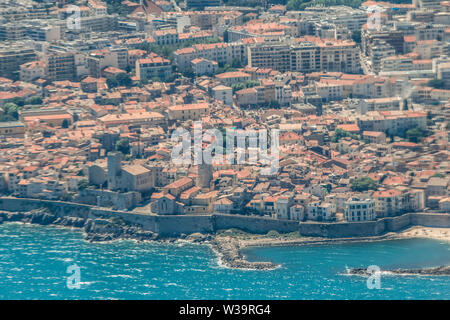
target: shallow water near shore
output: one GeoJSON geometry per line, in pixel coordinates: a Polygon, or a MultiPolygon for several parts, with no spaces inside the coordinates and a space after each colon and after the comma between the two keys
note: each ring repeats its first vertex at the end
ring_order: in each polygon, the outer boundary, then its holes
{"type": "Polygon", "coordinates": [[[81,231],[62,228],[7,223],[0,226],[0,299],[450,299],[450,276],[381,276],[381,289],[367,289],[366,277],[345,275],[345,267],[366,267],[377,264],[381,269],[433,267],[450,264],[450,243],[426,239],[411,239],[374,242],[283,247],[248,248],[242,252],[252,261],[270,261],[281,264],[280,268],[270,271],[236,270],[222,267],[211,249],[205,245],[157,243],[153,242],[139,243],[132,241],[117,241],[106,243],[89,243],[84,241],[81,231]],[[80,267],[80,289],[67,288],[67,278],[73,274],[67,272],[67,268],[75,264],[80,267]]]}

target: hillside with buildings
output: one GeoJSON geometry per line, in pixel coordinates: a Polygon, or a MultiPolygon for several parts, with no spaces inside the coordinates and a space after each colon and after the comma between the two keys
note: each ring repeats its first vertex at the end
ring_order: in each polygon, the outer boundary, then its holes
{"type": "Polygon", "coordinates": [[[408,3],[366,1],[357,6],[312,6],[297,8],[291,4],[270,6],[258,0],[248,7],[222,4],[219,0],[154,1],[44,0],[3,1],[0,5],[0,195],[21,198],[59,200],[151,215],[190,215],[235,214],[296,221],[347,222],[371,221],[412,212],[450,213],[450,154],[449,150],[450,84],[450,1],[418,0],[408,3]],[[174,161],[174,153],[181,144],[173,133],[181,129],[188,136],[189,152],[210,150],[220,139],[211,130],[226,134],[247,136],[241,144],[224,140],[215,153],[241,156],[244,161],[215,160],[211,163],[196,163],[193,158],[181,163],[174,161]],[[270,150],[276,145],[276,170],[263,174],[270,156],[251,160],[252,151],[270,150]],[[266,141],[253,146],[250,136],[259,131],[271,132],[266,141]],[[201,140],[195,138],[199,129],[201,140]]]}

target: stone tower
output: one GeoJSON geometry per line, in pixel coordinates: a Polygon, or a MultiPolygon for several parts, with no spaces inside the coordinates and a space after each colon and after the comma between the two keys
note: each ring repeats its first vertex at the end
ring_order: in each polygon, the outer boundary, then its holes
{"type": "Polygon", "coordinates": [[[118,178],[121,172],[121,168],[122,154],[121,152],[109,152],[107,156],[108,181],[108,189],[110,190],[114,190],[118,188],[120,184],[120,182],[118,178]]]}
{"type": "Polygon", "coordinates": [[[210,186],[213,176],[213,168],[211,164],[207,164],[203,163],[198,165],[197,172],[198,175],[197,180],[197,186],[200,188],[210,188],[210,186]]]}

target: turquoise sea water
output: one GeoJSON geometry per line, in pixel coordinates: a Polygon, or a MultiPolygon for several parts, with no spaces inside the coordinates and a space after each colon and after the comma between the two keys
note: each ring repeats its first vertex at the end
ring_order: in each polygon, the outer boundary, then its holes
{"type": "Polygon", "coordinates": [[[62,228],[17,224],[2,224],[0,228],[0,299],[450,299],[450,277],[381,276],[381,289],[368,289],[364,277],[344,275],[345,267],[365,267],[377,264],[382,270],[399,267],[428,267],[450,264],[450,243],[431,240],[401,240],[367,243],[293,247],[281,247],[250,249],[244,251],[250,260],[273,261],[282,265],[279,269],[268,271],[233,270],[220,266],[214,254],[208,247],[186,244],[137,243],[132,241],[118,241],[107,243],[88,243],[83,240],[81,232],[62,228]],[[74,264],[79,265],[81,285],[79,289],[68,289],[67,284],[67,268],[74,264]]]}

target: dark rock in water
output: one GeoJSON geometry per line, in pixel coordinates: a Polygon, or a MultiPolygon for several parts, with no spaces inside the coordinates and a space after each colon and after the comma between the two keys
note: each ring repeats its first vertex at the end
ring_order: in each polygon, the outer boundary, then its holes
{"type": "Polygon", "coordinates": [[[5,221],[15,222],[18,221],[22,221],[24,218],[24,213],[20,212],[11,212],[6,215],[6,217],[5,221]]]}
{"type": "Polygon", "coordinates": [[[206,236],[204,234],[200,233],[192,233],[186,237],[186,239],[195,243],[200,242],[202,242],[206,240],[206,236]]]}
{"type": "MultiPolygon", "coordinates": [[[[392,274],[407,275],[425,275],[429,276],[438,275],[438,276],[445,275],[450,275],[450,266],[442,266],[433,268],[409,269],[400,269],[402,268],[391,270],[381,270],[392,274]]],[[[355,275],[369,276],[373,274],[369,272],[363,268],[353,268],[348,270],[348,274],[355,275]]]]}
{"type": "Polygon", "coordinates": [[[57,218],[54,214],[43,211],[36,211],[38,212],[33,212],[31,216],[31,223],[34,223],[42,225],[48,225],[53,223],[57,218]]]}
{"type": "Polygon", "coordinates": [[[63,226],[80,228],[84,227],[86,220],[82,218],[74,217],[66,216],[68,217],[59,217],[53,222],[54,224],[63,226]]]}

